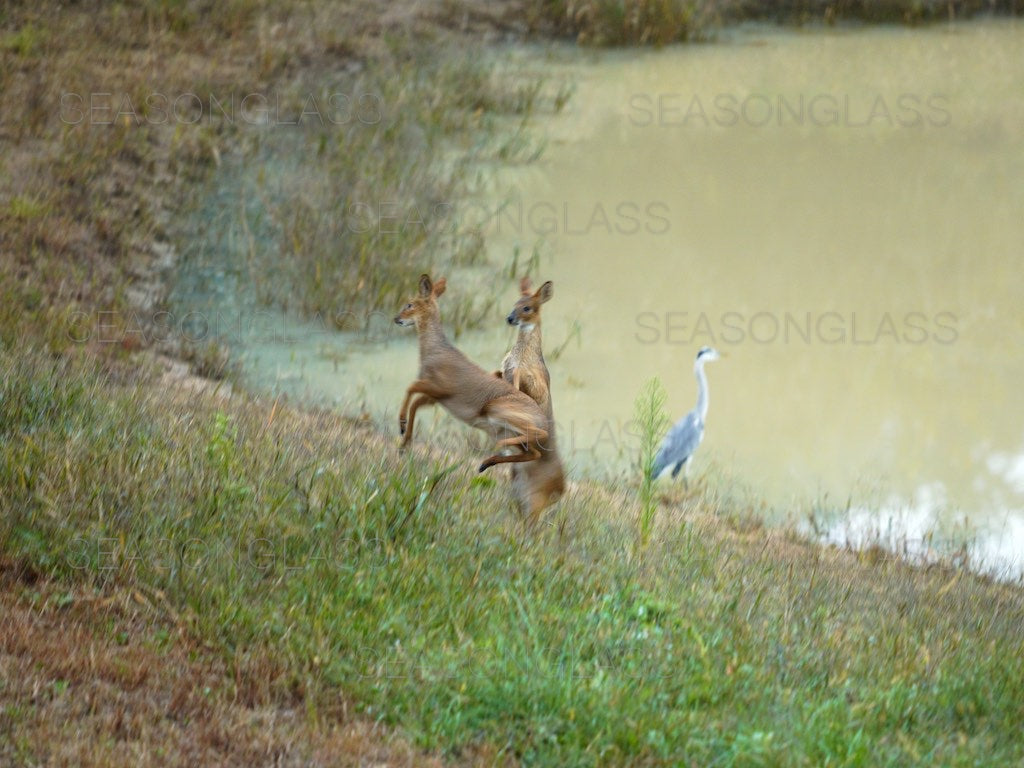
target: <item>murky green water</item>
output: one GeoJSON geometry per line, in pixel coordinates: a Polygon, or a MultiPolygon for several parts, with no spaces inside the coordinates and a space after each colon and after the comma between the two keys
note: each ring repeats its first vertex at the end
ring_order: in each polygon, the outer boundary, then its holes
{"type": "MultiPolygon", "coordinates": [[[[542,316],[561,442],[576,474],[624,476],[636,445],[628,427],[635,395],[651,375],[666,383],[673,420],[694,406],[692,359],[702,344],[714,345],[729,356],[708,366],[711,400],[706,438],[691,469],[691,480],[743,486],[744,493],[790,515],[850,509],[826,534],[835,541],[874,532],[917,552],[969,533],[977,563],[1024,565],[1024,306],[1024,26],[1005,21],[935,28],[786,31],[752,28],[730,31],[716,44],[652,51],[603,53],[516,51],[512,58],[578,84],[566,112],[541,124],[550,141],[540,163],[499,171],[494,197],[459,212],[468,221],[506,207],[486,224],[494,264],[508,264],[514,248],[542,253],[538,277],[555,281],[555,296],[542,316]]],[[[390,325],[390,313],[370,320],[364,334],[337,334],[321,324],[287,321],[250,305],[239,343],[250,382],[331,401],[390,423],[417,366],[414,336],[390,325]]],[[[451,290],[489,290],[500,297],[492,331],[464,335],[459,344],[483,365],[497,365],[513,337],[500,320],[516,297],[512,278],[485,281],[478,273],[450,274],[451,290]]],[[[211,277],[215,257],[181,293],[183,305],[223,308],[233,280],[211,277]]],[[[438,410],[422,424],[443,433],[451,419],[438,410]]]]}

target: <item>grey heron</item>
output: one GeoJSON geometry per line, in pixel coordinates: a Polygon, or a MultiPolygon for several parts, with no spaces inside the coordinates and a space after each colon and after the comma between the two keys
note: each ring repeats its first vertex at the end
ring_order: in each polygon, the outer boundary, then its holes
{"type": "Polygon", "coordinates": [[[698,385],[698,394],[696,406],[673,426],[666,435],[655,458],[651,474],[652,478],[657,479],[670,470],[672,478],[676,478],[683,467],[687,465],[703,438],[708,407],[708,387],[704,367],[705,362],[719,359],[720,355],[715,349],[705,346],[700,349],[695,359],[694,370],[698,385]]]}

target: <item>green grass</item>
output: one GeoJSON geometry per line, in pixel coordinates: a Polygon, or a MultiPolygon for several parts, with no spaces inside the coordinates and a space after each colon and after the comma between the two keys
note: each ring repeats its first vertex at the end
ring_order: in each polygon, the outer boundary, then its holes
{"type": "Polygon", "coordinates": [[[16,31],[7,33],[0,38],[0,47],[14,54],[18,57],[24,59],[30,58],[37,54],[43,43],[45,36],[44,31],[36,27],[32,23],[28,23],[16,31]]]}
{"type": "Polygon", "coordinates": [[[0,551],[24,570],[105,589],[126,588],[147,596],[190,633],[219,649],[231,669],[268,652],[281,666],[271,684],[281,697],[298,694],[313,721],[341,693],[353,699],[364,714],[396,726],[422,746],[455,755],[472,745],[490,744],[528,765],[595,765],[693,762],[700,765],[788,765],[1011,764],[1024,758],[1018,727],[1024,714],[1024,597],[1020,590],[945,569],[919,570],[886,558],[863,561],[765,532],[739,536],[690,506],[686,515],[664,507],[641,559],[632,550],[636,505],[593,486],[576,490],[539,534],[525,534],[510,513],[504,483],[473,483],[472,458],[416,451],[401,457],[391,440],[327,414],[297,411],[242,397],[177,394],[145,381],[119,385],[90,363],[0,353],[0,486],[0,551]]]}
{"type": "Polygon", "coordinates": [[[647,381],[635,400],[633,422],[638,432],[640,448],[637,464],[637,471],[640,477],[638,495],[640,509],[639,522],[639,545],[642,550],[649,540],[657,508],[655,488],[656,478],[652,477],[655,461],[660,443],[670,422],[664,412],[667,395],[659,379],[653,378],[647,381]]]}

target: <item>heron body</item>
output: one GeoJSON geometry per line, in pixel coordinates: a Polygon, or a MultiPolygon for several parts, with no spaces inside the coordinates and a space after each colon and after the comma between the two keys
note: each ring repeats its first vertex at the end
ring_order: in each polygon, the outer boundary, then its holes
{"type": "Polygon", "coordinates": [[[671,471],[671,477],[676,478],[682,469],[687,465],[703,438],[709,401],[707,380],[704,370],[704,363],[718,359],[719,353],[711,347],[704,347],[698,352],[694,365],[694,371],[698,386],[698,396],[696,406],[673,426],[666,435],[655,458],[650,477],[656,479],[671,471]]]}

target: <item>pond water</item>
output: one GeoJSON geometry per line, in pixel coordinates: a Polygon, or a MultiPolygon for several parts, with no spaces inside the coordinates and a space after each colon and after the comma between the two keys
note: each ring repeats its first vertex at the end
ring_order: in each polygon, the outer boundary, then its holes
{"type": "MultiPolygon", "coordinates": [[[[649,377],[663,381],[673,421],[695,405],[694,355],[702,345],[715,346],[727,356],[709,365],[710,407],[706,437],[690,470],[690,482],[735,488],[770,515],[814,519],[823,536],[837,542],[874,537],[915,554],[952,550],[970,540],[966,555],[975,567],[1017,574],[1024,566],[1024,274],[1024,27],[1010,20],[913,29],[891,28],[784,30],[749,26],[727,31],[714,44],[597,54],[566,49],[516,49],[508,54],[510,70],[520,67],[573,81],[576,91],[563,113],[540,121],[548,146],[539,162],[497,171],[489,198],[458,213],[485,226],[492,263],[507,265],[514,250],[540,253],[537,276],[555,281],[554,299],[544,307],[543,329],[562,447],[575,474],[619,478],[629,475],[637,444],[630,427],[634,399],[649,377]]],[[[393,425],[402,394],[418,368],[414,334],[390,325],[391,311],[371,320],[362,334],[346,334],[258,309],[262,320],[236,340],[247,378],[257,386],[308,395],[393,425]]],[[[484,366],[496,366],[514,337],[501,320],[516,298],[515,279],[450,274],[451,291],[485,290],[499,297],[492,329],[462,335],[458,344],[484,366]]],[[[182,305],[232,302],[229,284],[192,259],[178,293],[182,305]]],[[[439,411],[422,421],[424,439],[451,429],[451,418],[439,411]]]]}

